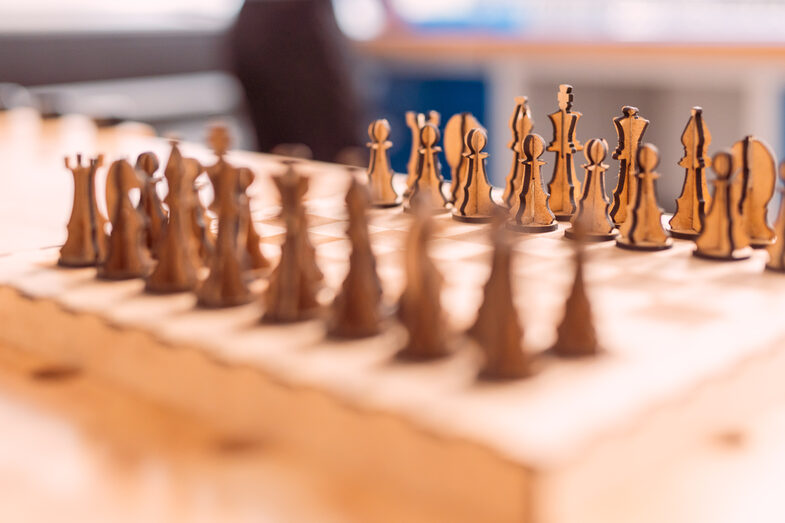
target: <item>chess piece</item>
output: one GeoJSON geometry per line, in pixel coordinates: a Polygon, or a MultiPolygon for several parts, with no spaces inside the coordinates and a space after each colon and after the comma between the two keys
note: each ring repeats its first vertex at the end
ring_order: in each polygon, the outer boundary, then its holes
{"type": "Polygon", "coordinates": [[[491,230],[491,237],[494,248],[490,275],[484,287],[484,297],[476,319],[467,334],[476,341],[484,355],[484,362],[478,377],[483,379],[496,380],[518,379],[531,374],[530,364],[522,349],[523,331],[513,298],[511,274],[512,244],[503,226],[506,215],[498,210],[502,214],[491,230]]]}
{"type": "Polygon", "coordinates": [[[349,219],[347,233],[353,249],[349,258],[349,270],[344,280],[340,291],[333,302],[332,315],[329,331],[332,336],[348,338],[358,338],[372,336],[379,332],[381,317],[380,307],[382,292],[381,284],[376,269],[376,261],[371,248],[366,213],[371,197],[365,187],[352,175],[352,181],[346,195],[346,202],[349,219]]]}
{"type": "Polygon", "coordinates": [[[461,184],[461,180],[465,178],[466,170],[468,166],[468,159],[465,155],[468,151],[465,140],[466,135],[472,128],[483,128],[473,115],[467,112],[452,115],[445,126],[444,133],[444,147],[445,157],[450,169],[451,180],[450,201],[455,202],[457,198],[457,194],[461,184]]]}
{"type": "Polygon", "coordinates": [[[145,242],[153,257],[157,257],[156,248],[159,243],[167,216],[156,188],[162,178],[154,176],[159,167],[158,157],[153,152],[143,152],[137,158],[135,169],[143,182],[138,207],[146,217],[146,227],[145,242]]]}
{"type": "Polygon", "coordinates": [[[731,180],[738,166],[734,162],[734,156],[729,152],[722,151],[715,154],[711,160],[713,169],[716,175],[714,182],[715,189],[711,205],[703,223],[700,234],[696,240],[696,249],[692,252],[695,256],[712,259],[732,261],[741,260],[751,257],[751,249],[747,235],[744,228],[738,205],[734,204],[731,192],[731,180]]]}
{"type": "Polygon", "coordinates": [[[546,162],[539,159],[545,150],[545,143],[543,138],[535,133],[526,135],[519,143],[520,148],[519,155],[522,168],[519,183],[516,183],[516,192],[511,200],[510,217],[506,227],[514,231],[535,233],[556,231],[558,225],[548,203],[549,196],[545,192],[542,185],[541,168],[546,162]]]}
{"type": "Polygon", "coordinates": [[[445,356],[448,352],[445,342],[446,328],[441,305],[441,291],[444,280],[427,252],[427,244],[433,233],[434,223],[431,217],[431,205],[428,194],[425,193],[414,201],[415,220],[407,236],[405,247],[405,271],[407,280],[405,289],[399,300],[398,317],[409,334],[407,344],[396,354],[399,358],[413,360],[427,360],[445,356]]]}
{"type": "Polygon", "coordinates": [[[295,171],[291,163],[284,174],[274,176],[273,180],[280,194],[283,219],[286,227],[286,231],[279,263],[271,275],[269,285],[264,297],[265,311],[262,321],[282,323],[300,321],[312,317],[320,305],[317,296],[322,287],[323,274],[316,264],[315,250],[308,236],[306,215],[303,199],[308,189],[309,180],[295,171]]]}
{"type": "Polygon", "coordinates": [[[164,200],[169,208],[169,219],[163,229],[161,238],[156,250],[158,254],[158,263],[147,279],[146,290],[156,293],[168,293],[189,291],[194,289],[197,283],[198,269],[200,265],[197,240],[193,233],[192,222],[195,205],[193,201],[195,194],[193,188],[193,180],[201,168],[195,161],[183,158],[175,140],[171,142],[172,149],[164,173],[168,186],[168,192],[164,200]]]}
{"type": "Polygon", "coordinates": [[[107,188],[111,185],[115,196],[112,203],[111,214],[112,229],[109,238],[106,258],[98,267],[98,277],[102,279],[120,280],[144,277],[150,269],[151,261],[147,250],[143,245],[145,227],[145,215],[133,205],[129,194],[132,189],[142,190],[143,184],[133,166],[125,160],[118,160],[111,165],[107,177],[107,188]]]}
{"type": "Polygon", "coordinates": [[[486,159],[489,154],[482,151],[487,143],[487,137],[484,130],[476,128],[468,132],[465,138],[468,151],[466,155],[468,162],[465,178],[461,180],[461,184],[453,208],[453,219],[464,222],[477,223],[484,223],[492,220],[494,211],[497,206],[494,202],[491,194],[492,188],[487,178],[486,167],[486,159]]]}
{"type": "MultiPolygon", "coordinates": [[[[785,272],[785,186],[781,186],[780,191],[780,206],[777,218],[774,227],[776,236],[774,242],[767,247],[769,259],[766,265],[766,269],[774,271],[785,272]]],[[[785,182],[785,160],[779,166],[779,175],[782,182],[785,182]]]]}
{"type": "Polygon", "coordinates": [[[245,231],[244,237],[241,241],[240,245],[245,248],[247,266],[251,269],[265,269],[270,266],[270,262],[264,255],[261,250],[261,238],[253,223],[250,205],[250,199],[247,195],[248,188],[251,186],[255,178],[255,174],[248,167],[237,168],[239,181],[241,189],[246,196],[241,199],[242,207],[241,212],[243,216],[243,228],[245,231]]]}
{"type": "Polygon", "coordinates": [[[583,223],[581,235],[584,240],[593,242],[613,240],[618,234],[608,213],[610,204],[606,196],[605,187],[605,173],[609,165],[602,163],[607,153],[607,142],[603,139],[595,139],[588,141],[583,152],[587,161],[583,166],[586,172],[582,196],[577,203],[578,209],[571,221],[572,226],[565,231],[565,237],[577,240],[578,232],[575,225],[579,222],[583,223]]]}
{"type": "Polygon", "coordinates": [[[208,265],[214,252],[215,238],[212,227],[212,219],[200,198],[199,193],[202,186],[196,183],[196,179],[204,170],[203,166],[196,160],[192,158],[185,158],[183,161],[186,166],[184,173],[187,178],[182,182],[189,186],[193,194],[192,198],[189,201],[191,208],[190,216],[191,228],[191,233],[196,241],[198,258],[200,265],[208,265]]]}
{"type": "Polygon", "coordinates": [[[611,218],[617,227],[626,221],[628,208],[636,192],[637,179],[636,175],[637,171],[636,162],[638,150],[644,133],[649,125],[649,121],[639,116],[637,107],[625,106],[622,108],[623,116],[612,119],[614,124],[618,138],[618,145],[612,154],[613,159],[619,160],[620,164],[619,175],[616,188],[613,193],[613,203],[610,213],[611,218]]]}
{"type": "Polygon", "coordinates": [[[768,223],[768,204],[773,195],[776,183],[776,174],[777,168],[774,154],[768,144],[752,136],[747,136],[734,144],[732,151],[736,164],[740,166],[740,174],[736,177],[732,190],[742,216],[743,227],[749,238],[751,246],[755,248],[762,248],[768,246],[774,241],[775,233],[768,223]]]}
{"type": "Polygon", "coordinates": [[[617,246],[628,249],[650,251],[662,250],[670,248],[673,242],[662,223],[662,211],[659,207],[656,200],[655,181],[660,175],[654,171],[659,162],[659,154],[657,148],[649,142],[638,147],[636,165],[639,172],[632,175],[636,178],[635,191],[632,195],[624,223],[620,226],[620,235],[616,242],[617,246]]]}
{"type": "Polygon", "coordinates": [[[575,173],[573,158],[574,153],[584,148],[575,137],[577,123],[582,114],[572,110],[573,94],[571,85],[560,84],[558,96],[559,110],[548,115],[553,125],[554,137],[546,149],[556,153],[552,180],[548,185],[550,207],[556,218],[563,221],[569,220],[576,211],[576,197],[581,191],[581,185],[575,173]]]}
{"type": "Polygon", "coordinates": [[[412,141],[410,156],[407,166],[407,188],[404,194],[404,198],[408,196],[421,168],[422,152],[422,145],[420,140],[422,128],[427,124],[432,124],[438,129],[440,121],[440,114],[435,111],[429,111],[428,116],[422,113],[418,113],[414,111],[406,111],[406,122],[411,131],[412,141]]]}
{"type": "Polygon", "coordinates": [[[420,137],[421,153],[419,172],[411,184],[404,208],[405,212],[413,212],[413,204],[423,192],[429,194],[430,200],[433,204],[432,209],[433,213],[448,212],[449,204],[443,193],[443,178],[441,172],[441,165],[437,154],[442,149],[437,145],[440,138],[439,130],[435,125],[428,123],[423,126],[420,137]]]}
{"type": "Polygon", "coordinates": [[[59,265],[69,267],[84,267],[97,265],[105,257],[107,239],[104,229],[106,220],[98,209],[95,192],[95,178],[96,172],[102,161],[100,156],[90,160],[86,165],[82,165],[82,155],[78,154],[76,158],[76,163],[72,164],[70,158],[65,158],[65,166],[72,172],[74,180],[73,206],[67,228],[68,237],[66,241],[60,250],[59,265]]]}
{"type": "Polygon", "coordinates": [[[521,150],[522,142],[526,136],[532,132],[533,126],[533,121],[531,117],[531,111],[529,107],[525,96],[520,96],[515,98],[515,107],[509,123],[512,135],[511,140],[507,146],[513,151],[513,159],[509,174],[506,179],[504,192],[502,197],[502,201],[505,206],[509,208],[513,207],[515,199],[519,193],[524,170],[522,161],[521,150]]]}
{"type": "Polygon", "coordinates": [[[685,168],[685,178],[681,194],[676,201],[678,208],[669,222],[671,235],[676,238],[687,239],[695,239],[700,234],[705,214],[711,203],[711,198],[708,193],[705,175],[705,169],[711,166],[711,159],[708,155],[708,147],[711,142],[711,135],[703,119],[701,107],[692,107],[691,116],[681,137],[681,141],[684,148],[684,155],[678,164],[685,168]]]}
{"type": "Polygon", "coordinates": [[[390,123],[385,119],[378,119],[371,123],[368,130],[370,141],[367,145],[370,150],[369,166],[367,172],[371,200],[373,207],[393,207],[401,204],[401,199],[393,187],[393,172],[387,150],[393,145],[388,139],[390,132],[390,123]]]}

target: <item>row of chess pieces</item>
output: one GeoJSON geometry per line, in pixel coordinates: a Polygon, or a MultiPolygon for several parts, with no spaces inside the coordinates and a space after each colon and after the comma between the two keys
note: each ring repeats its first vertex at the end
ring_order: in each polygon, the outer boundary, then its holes
{"type": "MultiPolygon", "coordinates": [[[[407,112],[406,121],[412,132],[412,149],[407,168],[407,187],[402,199],[391,185],[393,172],[388,157],[390,126],[385,118],[372,122],[368,130],[371,151],[368,173],[373,205],[383,207],[403,204],[405,211],[420,192],[429,194],[438,211],[451,212],[456,220],[487,223],[499,206],[508,210],[507,227],[518,232],[539,233],[557,230],[557,220],[570,220],[573,226],[564,232],[568,238],[576,237],[575,222],[582,221],[581,237],[587,241],[615,241],[619,248],[654,251],[672,247],[672,237],[696,241],[695,256],[719,260],[741,260],[750,257],[752,247],[769,249],[768,269],[785,271],[785,199],[774,229],[768,222],[768,205],[776,188],[777,168],[774,153],[764,141],[749,135],[735,143],[731,149],[717,152],[712,159],[707,152],[712,139],[700,107],[694,107],[680,139],[685,151],[678,164],[685,169],[685,179],[675,214],[664,227],[655,189],[659,156],[656,146],[641,141],[649,123],[635,107],[623,106],[621,116],[612,119],[619,139],[611,158],[619,161],[619,180],[610,200],[605,189],[607,141],[595,137],[583,145],[576,138],[577,123],[582,114],[573,110],[573,87],[562,83],[558,93],[558,110],[548,115],[553,125],[553,139],[546,145],[544,139],[533,131],[534,124],[526,97],[517,97],[510,121],[512,162],[500,203],[494,200],[485,167],[487,132],[469,112],[451,116],[444,128],[444,152],[451,171],[452,186],[447,191],[438,158],[440,114],[407,112]],[[546,163],[540,159],[545,151],[554,152],[553,173],[545,191],[540,168],[546,163]],[[576,176],[573,155],[582,149],[586,158],[583,183],[576,176]],[[706,173],[710,166],[715,172],[713,197],[708,191],[706,173]]],[[[785,178],[785,162],[779,170],[785,178]]]]}

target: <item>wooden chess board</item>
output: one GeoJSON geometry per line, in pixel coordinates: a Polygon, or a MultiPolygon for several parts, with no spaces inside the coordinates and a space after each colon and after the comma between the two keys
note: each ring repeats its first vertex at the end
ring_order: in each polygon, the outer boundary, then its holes
{"type": "MultiPolygon", "coordinates": [[[[642,478],[661,460],[674,459],[695,441],[745,417],[748,412],[782,400],[781,376],[785,373],[785,329],[774,314],[785,307],[785,277],[763,271],[765,251],[735,264],[706,261],[691,257],[692,242],[678,240],[668,252],[640,253],[617,249],[612,242],[589,246],[586,277],[604,355],[594,359],[563,361],[540,355],[553,341],[571,276],[571,248],[561,229],[543,235],[516,235],[514,270],[517,303],[524,326],[526,350],[537,355],[539,371],[533,378],[506,384],[477,383],[478,352],[459,335],[473,320],[488,273],[491,250],[486,226],[458,222],[440,215],[431,253],[446,278],[442,299],[454,337],[452,357],[431,363],[399,363],[391,358],[403,341],[403,331],[392,323],[379,337],[355,341],[328,340],[320,319],[291,325],[262,325],[260,303],[220,311],[196,309],[194,295],[153,296],[143,293],[143,281],[107,282],[95,279],[95,269],[62,269],[55,266],[70,203],[69,176],[57,158],[70,143],[57,142],[39,154],[39,184],[19,181],[14,193],[42,203],[33,211],[5,212],[6,223],[28,216],[35,220],[14,233],[0,260],[0,343],[33,352],[56,365],[73,366],[114,382],[146,398],[198,415],[221,429],[279,440],[348,484],[386,494],[422,518],[455,521],[577,521],[583,509],[609,497],[615,486],[642,478]]],[[[342,198],[348,179],[343,167],[306,161],[300,168],[312,179],[307,201],[310,234],[329,290],[338,288],[347,268],[349,249],[342,198]]],[[[397,208],[371,211],[370,234],[386,296],[391,305],[403,287],[402,244],[412,218],[397,208]]],[[[267,255],[275,260],[284,229],[277,219],[277,200],[268,176],[282,169],[278,157],[237,152],[228,159],[257,172],[252,209],[267,255]]],[[[114,137],[114,150],[131,157],[150,148],[166,159],[166,141],[132,134],[114,137]]],[[[211,153],[198,146],[185,144],[182,152],[209,163],[211,153]]],[[[261,293],[266,284],[262,277],[254,286],[261,293]]]]}

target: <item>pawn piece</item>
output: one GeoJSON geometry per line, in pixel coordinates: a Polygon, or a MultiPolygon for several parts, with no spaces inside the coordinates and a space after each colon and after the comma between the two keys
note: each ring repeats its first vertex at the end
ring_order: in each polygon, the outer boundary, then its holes
{"type": "Polygon", "coordinates": [[[468,162],[467,157],[463,155],[468,152],[466,145],[465,138],[468,131],[474,128],[483,128],[474,116],[471,113],[465,112],[454,115],[450,118],[445,126],[444,133],[444,148],[446,160],[450,168],[451,182],[451,191],[450,201],[455,202],[461,184],[461,180],[465,178],[466,170],[468,166],[468,162]]]}
{"type": "Polygon", "coordinates": [[[494,249],[490,275],[484,287],[484,297],[475,322],[467,333],[472,338],[477,342],[485,357],[483,366],[479,374],[480,378],[492,380],[518,379],[531,374],[530,364],[522,349],[523,331],[513,298],[511,274],[512,244],[503,226],[506,217],[503,212],[498,221],[492,229],[491,236],[494,249]]]}
{"type": "Polygon", "coordinates": [[[413,203],[424,193],[428,194],[431,202],[433,202],[432,210],[436,213],[449,211],[449,204],[442,191],[444,181],[441,172],[441,165],[437,154],[442,149],[437,145],[440,138],[439,130],[435,125],[428,123],[423,126],[420,137],[421,149],[421,159],[418,173],[409,189],[404,210],[408,212],[413,212],[413,203]]]}
{"type": "Polygon", "coordinates": [[[712,160],[712,167],[716,174],[714,182],[715,189],[711,205],[703,223],[702,231],[696,240],[696,249],[692,252],[695,256],[712,259],[734,261],[749,258],[751,254],[748,238],[743,226],[742,218],[737,205],[733,205],[731,191],[731,179],[737,167],[734,163],[733,155],[729,152],[722,151],[715,154],[712,160]]]}
{"type": "Polygon", "coordinates": [[[333,302],[331,323],[329,329],[330,335],[347,338],[358,338],[372,336],[379,332],[381,317],[380,307],[382,292],[381,284],[376,269],[376,261],[371,248],[366,213],[370,199],[367,189],[352,175],[352,181],[346,195],[346,202],[349,219],[347,233],[353,248],[349,260],[349,269],[340,291],[333,302]]]}
{"type": "MultiPolygon", "coordinates": [[[[581,241],[575,241],[574,246],[574,278],[570,293],[565,303],[564,316],[557,329],[557,341],[548,351],[558,356],[567,358],[593,356],[598,354],[600,350],[593,322],[590,302],[584,285],[584,248],[581,241]]],[[[580,238],[582,225],[578,223],[578,235],[580,238]]]]}
{"type": "Polygon", "coordinates": [[[545,150],[545,142],[539,134],[528,134],[520,143],[520,161],[523,168],[520,181],[516,188],[510,211],[510,218],[506,225],[509,229],[521,232],[548,232],[556,230],[558,225],[548,203],[549,198],[542,187],[541,166],[546,163],[539,159],[545,150]]]}
{"type": "Polygon", "coordinates": [[[385,119],[378,119],[371,123],[368,130],[370,141],[367,146],[370,150],[370,159],[367,173],[371,196],[371,202],[374,207],[393,207],[401,204],[401,199],[394,189],[392,180],[394,172],[391,167],[388,150],[393,144],[388,139],[390,132],[390,123],[385,119]]]}
{"type": "Polygon", "coordinates": [[[453,209],[453,219],[465,222],[484,223],[492,220],[494,211],[497,206],[493,201],[491,193],[492,188],[487,178],[486,167],[486,159],[489,154],[482,151],[487,143],[487,137],[484,130],[476,128],[468,132],[465,138],[468,151],[466,154],[468,165],[465,178],[461,180],[461,183],[453,209]]]}
{"type": "Polygon", "coordinates": [[[84,267],[98,265],[105,255],[107,239],[104,230],[106,220],[98,210],[95,192],[95,174],[101,163],[101,157],[94,158],[86,165],[82,165],[82,155],[77,155],[75,166],[69,158],[65,158],[65,166],[72,172],[74,180],[73,206],[67,228],[68,235],[66,241],[60,250],[59,265],[69,267],[84,267]]]}
{"type": "Polygon", "coordinates": [[[659,156],[657,148],[649,142],[638,148],[636,164],[639,172],[633,176],[637,178],[635,194],[633,192],[625,220],[620,229],[620,237],[615,241],[618,247],[636,250],[651,251],[669,249],[672,245],[672,240],[662,224],[662,211],[659,207],[656,200],[655,181],[660,175],[654,171],[659,162],[659,156]]]}
{"type": "Polygon", "coordinates": [[[625,105],[622,109],[623,116],[612,119],[614,124],[618,138],[618,145],[612,154],[612,158],[620,161],[620,167],[617,185],[613,194],[613,205],[610,212],[611,219],[617,227],[626,221],[628,208],[633,199],[636,192],[637,179],[636,175],[637,169],[636,165],[638,149],[642,138],[650,122],[638,115],[638,108],[625,105]]]}
{"type": "Polygon", "coordinates": [[[263,298],[265,309],[263,321],[281,323],[299,321],[312,317],[320,305],[317,296],[322,287],[323,274],[316,264],[315,250],[308,236],[306,215],[303,199],[308,189],[309,179],[296,172],[291,163],[284,174],[274,176],[273,180],[280,193],[283,219],[286,227],[286,231],[279,263],[271,275],[268,288],[263,298]]]}
{"type": "Polygon", "coordinates": [[[513,159],[511,168],[506,180],[502,201],[505,206],[509,208],[513,207],[515,198],[519,193],[521,182],[523,178],[523,168],[521,152],[522,141],[533,130],[533,121],[531,117],[531,111],[529,107],[525,96],[519,96],[515,98],[515,107],[509,123],[512,135],[511,140],[507,146],[513,151],[513,159]]]}
{"type": "MultiPolygon", "coordinates": [[[[780,206],[777,218],[774,227],[776,236],[774,242],[767,247],[769,258],[765,269],[782,272],[785,272],[785,184],[780,189],[780,206]]],[[[779,165],[779,175],[782,182],[785,183],[785,160],[779,165]]]]}
{"type": "Polygon", "coordinates": [[[732,150],[736,164],[740,166],[740,174],[734,182],[734,201],[738,201],[739,212],[742,216],[743,226],[750,240],[751,247],[760,248],[770,245],[774,241],[775,233],[768,223],[768,204],[773,195],[776,183],[776,163],[774,154],[768,144],[752,136],[747,136],[734,144],[732,150]]]}
{"type": "Polygon", "coordinates": [[[428,116],[422,113],[418,113],[414,111],[406,111],[406,122],[412,134],[412,143],[409,161],[407,164],[407,188],[404,194],[404,197],[408,196],[415,179],[416,179],[421,168],[422,153],[421,152],[422,146],[420,138],[422,129],[426,124],[432,124],[438,128],[440,121],[440,114],[436,111],[429,111],[428,116]]]}
{"type": "Polygon", "coordinates": [[[577,240],[578,232],[575,227],[579,221],[582,225],[581,237],[586,241],[595,242],[613,240],[618,234],[609,216],[609,208],[610,204],[606,196],[605,187],[605,173],[609,166],[603,163],[607,153],[607,142],[603,139],[594,139],[587,142],[584,152],[587,162],[583,166],[586,172],[582,196],[578,202],[578,209],[571,221],[572,226],[565,231],[565,237],[577,240]]]}
{"type": "Polygon", "coordinates": [[[410,360],[427,360],[445,356],[448,352],[445,342],[446,328],[441,305],[441,293],[443,278],[428,254],[427,244],[433,233],[434,223],[431,217],[431,205],[428,201],[429,197],[426,192],[414,202],[415,220],[407,236],[405,250],[405,271],[407,280],[406,287],[399,300],[398,317],[409,334],[406,346],[397,353],[397,357],[410,360]]]}
{"type": "Polygon", "coordinates": [[[145,242],[153,257],[157,257],[155,249],[159,243],[167,216],[156,188],[162,178],[153,176],[160,166],[157,156],[151,152],[145,152],[138,155],[135,167],[137,174],[143,181],[138,207],[146,217],[146,227],[145,242]]]}
{"type": "Polygon", "coordinates": [[[118,160],[111,165],[106,182],[113,186],[116,197],[111,213],[112,217],[112,228],[108,243],[107,257],[98,267],[98,277],[102,279],[122,280],[143,277],[149,272],[151,261],[148,253],[142,242],[145,229],[145,215],[134,206],[129,194],[132,189],[142,190],[143,183],[132,166],[125,160],[118,160]]]}
{"type": "Polygon", "coordinates": [[[690,118],[681,137],[681,142],[684,148],[684,155],[678,164],[685,168],[685,178],[681,194],[676,201],[678,208],[669,222],[672,237],[684,239],[695,239],[700,234],[706,211],[711,203],[711,198],[708,193],[705,171],[711,164],[711,159],[708,155],[708,147],[711,142],[711,135],[703,119],[702,108],[697,106],[692,108],[690,118]]]}
{"type": "Polygon", "coordinates": [[[581,185],[575,173],[573,158],[574,152],[584,149],[575,137],[576,126],[582,114],[578,112],[572,111],[573,94],[571,85],[563,84],[559,86],[558,100],[559,110],[548,115],[553,125],[554,137],[546,149],[556,153],[552,180],[548,185],[551,209],[557,219],[564,221],[571,219],[577,208],[575,198],[581,191],[581,185]]]}

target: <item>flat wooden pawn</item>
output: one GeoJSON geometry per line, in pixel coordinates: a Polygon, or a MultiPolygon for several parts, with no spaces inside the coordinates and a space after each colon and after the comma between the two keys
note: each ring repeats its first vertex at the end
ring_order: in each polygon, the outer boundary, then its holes
{"type": "Polygon", "coordinates": [[[107,221],[98,209],[95,190],[95,175],[103,160],[100,156],[90,160],[87,164],[82,164],[82,155],[76,155],[76,164],[72,164],[70,158],[65,158],[65,165],[72,173],[74,181],[73,206],[67,226],[67,238],[60,250],[58,265],[68,267],[82,267],[95,266],[101,262],[106,254],[107,238],[104,228],[107,221]]]}
{"type": "Polygon", "coordinates": [[[622,109],[623,116],[612,119],[618,138],[618,145],[612,154],[612,158],[620,161],[617,185],[613,193],[613,203],[610,213],[612,221],[618,226],[626,221],[628,208],[637,190],[637,155],[643,135],[648,127],[649,121],[639,116],[637,107],[625,106],[622,109]]]}
{"type": "Polygon", "coordinates": [[[581,185],[575,173],[573,157],[574,153],[584,148],[575,137],[577,124],[582,114],[572,110],[573,94],[573,86],[562,83],[559,87],[558,100],[559,110],[548,115],[553,126],[553,139],[546,149],[556,153],[553,175],[548,187],[550,198],[550,207],[557,220],[566,221],[571,219],[577,208],[576,198],[581,192],[581,185]]]}
{"type": "Polygon", "coordinates": [[[750,245],[754,248],[761,248],[766,247],[774,241],[775,233],[768,223],[768,205],[774,193],[776,183],[777,169],[775,157],[770,147],[763,141],[752,136],[747,136],[734,144],[732,151],[735,161],[740,167],[740,172],[733,185],[733,196],[738,205],[742,218],[744,229],[750,240],[750,245]]]}
{"type": "Polygon", "coordinates": [[[595,139],[588,141],[583,152],[588,162],[583,165],[586,172],[582,196],[577,203],[578,208],[571,221],[572,226],[565,231],[565,236],[570,239],[576,239],[580,236],[583,241],[596,242],[614,240],[618,234],[609,215],[610,203],[607,198],[605,188],[605,174],[610,165],[602,163],[607,154],[607,142],[603,139],[595,139]],[[581,223],[580,235],[576,228],[577,223],[581,223]]]}
{"type": "Polygon", "coordinates": [[[513,207],[515,198],[517,197],[520,191],[520,186],[524,177],[523,157],[521,152],[522,143],[526,136],[532,132],[534,122],[531,117],[531,111],[525,96],[520,96],[515,98],[515,106],[509,124],[512,136],[508,146],[513,152],[512,164],[505,182],[505,186],[502,198],[503,204],[509,208],[513,207]]]}
{"type": "Polygon", "coordinates": [[[422,144],[420,139],[422,128],[427,124],[432,124],[438,128],[440,121],[440,114],[436,111],[429,111],[427,115],[413,111],[407,111],[405,116],[407,125],[411,131],[412,141],[409,160],[407,163],[407,187],[404,193],[404,197],[408,197],[415,179],[418,175],[421,168],[422,158],[422,144]]]}
{"type": "Polygon", "coordinates": [[[391,166],[388,151],[393,143],[388,140],[390,132],[390,123],[385,119],[378,119],[371,123],[368,130],[370,141],[367,146],[370,150],[370,158],[367,173],[371,204],[375,207],[383,208],[399,206],[402,202],[402,198],[398,195],[393,186],[393,178],[394,172],[391,166]]]}
{"type": "Polygon", "coordinates": [[[774,226],[776,236],[774,242],[767,247],[768,255],[768,260],[766,265],[766,269],[780,272],[785,272],[785,160],[779,166],[779,175],[781,180],[780,195],[780,204],[779,211],[774,226]]]}
{"type": "Polygon", "coordinates": [[[486,164],[487,153],[483,151],[487,143],[487,136],[484,130],[476,128],[468,132],[465,138],[468,151],[466,155],[468,162],[468,166],[465,178],[461,183],[456,200],[453,205],[453,219],[463,222],[476,223],[487,223],[493,219],[497,206],[492,197],[492,187],[487,179],[486,164]]]}
{"type": "Polygon", "coordinates": [[[705,218],[701,232],[696,241],[696,249],[692,252],[696,256],[715,260],[736,261],[751,257],[751,249],[738,206],[734,204],[731,192],[731,180],[736,169],[733,156],[730,152],[723,151],[715,154],[712,160],[712,167],[716,174],[714,182],[715,189],[711,206],[705,218]]]}
{"type": "Polygon", "coordinates": [[[637,180],[625,221],[620,228],[620,235],[616,242],[618,247],[635,250],[650,251],[664,250],[670,248],[673,242],[662,223],[662,211],[659,207],[656,200],[655,180],[660,177],[654,170],[659,162],[659,154],[657,149],[654,145],[647,143],[638,148],[636,165],[640,172],[633,174],[637,180]]]}
{"type": "Polygon", "coordinates": [[[440,138],[439,130],[435,125],[428,123],[423,126],[420,136],[421,150],[421,158],[419,171],[410,188],[403,211],[414,212],[414,204],[423,194],[427,194],[431,203],[431,209],[433,213],[441,213],[449,211],[450,205],[443,192],[443,186],[444,182],[441,171],[441,166],[438,154],[442,149],[437,145],[440,138]]]}
{"type": "Polygon", "coordinates": [[[545,141],[539,134],[528,134],[520,143],[520,151],[522,170],[521,182],[517,187],[517,191],[513,198],[507,228],[520,232],[537,233],[551,232],[557,229],[558,224],[549,207],[548,201],[549,197],[545,192],[542,185],[541,168],[546,162],[539,159],[545,150],[545,141]]]}
{"type": "Polygon", "coordinates": [[[167,215],[156,189],[157,185],[163,178],[154,176],[159,167],[159,160],[153,152],[144,152],[137,157],[135,168],[138,174],[144,182],[141,191],[138,207],[146,217],[146,229],[145,242],[153,257],[157,257],[156,248],[159,242],[167,219],[167,215]]]}
{"type": "Polygon", "coordinates": [[[444,129],[444,147],[445,157],[450,169],[451,180],[450,195],[450,201],[455,202],[457,198],[457,194],[461,185],[461,181],[465,178],[468,165],[468,160],[465,155],[468,151],[465,140],[466,135],[472,128],[483,128],[477,120],[471,113],[464,112],[453,115],[448,121],[444,129]]]}

